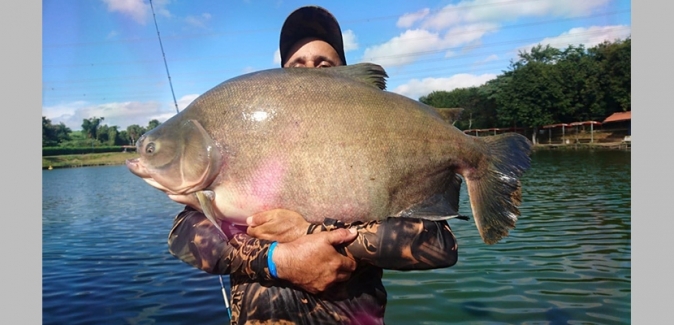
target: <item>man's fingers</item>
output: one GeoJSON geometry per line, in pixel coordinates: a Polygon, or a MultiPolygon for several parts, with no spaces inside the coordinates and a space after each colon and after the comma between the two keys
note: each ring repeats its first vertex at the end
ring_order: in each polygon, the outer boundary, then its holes
{"type": "Polygon", "coordinates": [[[246,221],[247,225],[253,227],[258,225],[254,220],[254,216],[251,216],[247,217],[246,221]]]}
{"type": "MultiPolygon", "coordinates": [[[[260,239],[269,240],[273,240],[273,238],[272,238],[259,228],[254,226],[250,226],[250,223],[248,223],[249,226],[246,231],[249,236],[254,237],[260,239]]],[[[247,220],[252,218],[253,217],[249,217],[247,220]]]]}
{"type": "Polygon", "coordinates": [[[258,213],[251,216],[246,219],[247,225],[250,226],[258,226],[265,223],[270,220],[269,219],[269,214],[267,213],[261,212],[263,213],[258,213]]]}
{"type": "Polygon", "coordinates": [[[326,235],[326,240],[332,245],[339,245],[344,243],[348,243],[354,240],[358,236],[357,229],[351,228],[349,229],[337,229],[332,231],[321,233],[326,235]]]}

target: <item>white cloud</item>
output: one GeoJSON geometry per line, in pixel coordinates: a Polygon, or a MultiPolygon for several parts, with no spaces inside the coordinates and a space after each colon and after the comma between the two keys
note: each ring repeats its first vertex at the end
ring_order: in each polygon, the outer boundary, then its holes
{"type": "Polygon", "coordinates": [[[545,38],[539,42],[518,48],[517,51],[530,52],[531,48],[539,44],[544,46],[549,44],[551,47],[563,49],[570,45],[577,46],[582,43],[587,48],[593,47],[605,41],[613,42],[618,39],[624,39],[631,35],[631,27],[623,25],[617,25],[613,26],[594,26],[587,28],[574,28],[555,37],[545,38]]]}
{"type": "Polygon", "coordinates": [[[492,61],[498,60],[498,56],[495,54],[493,54],[480,61],[477,62],[479,63],[486,63],[492,61]]]}
{"type": "Polygon", "coordinates": [[[570,17],[590,14],[596,9],[604,6],[608,4],[610,0],[561,1],[555,0],[522,1],[521,2],[496,0],[476,0],[472,1],[463,1],[457,4],[447,5],[442,9],[427,16],[420,27],[439,30],[464,23],[471,23],[486,22],[499,23],[525,17],[538,17],[545,16],[570,17]]]}
{"type": "Polygon", "coordinates": [[[455,5],[450,5],[443,8],[443,9],[428,16],[421,22],[421,27],[425,29],[429,29],[440,30],[453,26],[457,25],[465,21],[462,19],[461,12],[454,9],[455,5]]]}
{"type": "MultiPolygon", "coordinates": [[[[129,125],[136,124],[143,126],[147,126],[149,121],[155,119],[162,122],[176,114],[174,103],[170,103],[162,104],[154,101],[148,102],[117,102],[101,104],[93,104],[81,101],[47,107],[43,107],[43,111],[42,115],[51,120],[52,124],[56,124],[63,123],[72,130],[81,130],[82,120],[94,117],[104,117],[102,123],[111,126],[118,126],[120,130],[125,130],[129,125]]],[[[177,101],[180,112],[191,103],[199,95],[185,95],[177,101]]]]}
{"type": "Polygon", "coordinates": [[[415,56],[421,53],[436,50],[443,47],[443,39],[436,33],[421,29],[408,30],[388,41],[388,42],[365,49],[362,61],[376,63],[386,67],[393,66],[398,66],[408,64],[415,61],[415,56]]]}
{"type": "Polygon", "coordinates": [[[101,0],[107,5],[108,11],[113,12],[119,12],[129,16],[137,22],[141,24],[145,24],[146,23],[150,13],[150,7],[147,3],[146,5],[143,0],[101,0]]]}
{"type": "Polygon", "coordinates": [[[351,30],[347,30],[343,32],[343,39],[344,51],[347,52],[349,51],[358,49],[358,44],[357,42],[355,33],[351,30]]]}
{"type": "Polygon", "coordinates": [[[479,41],[484,35],[497,29],[495,24],[481,23],[483,24],[472,24],[451,28],[441,37],[438,33],[423,29],[408,30],[386,42],[366,49],[363,56],[363,61],[368,62],[374,62],[388,67],[405,65],[413,62],[423,55],[444,51],[446,52],[445,57],[449,57],[454,55],[452,48],[468,44],[472,42],[479,41]]]}
{"type": "Polygon", "coordinates": [[[185,20],[189,25],[200,28],[204,29],[208,29],[207,24],[210,20],[212,16],[208,13],[204,13],[199,16],[194,16],[190,15],[185,18],[185,20]]]}
{"type": "Polygon", "coordinates": [[[417,21],[422,19],[428,15],[431,9],[425,8],[421,10],[413,13],[407,13],[400,17],[397,22],[395,26],[402,28],[410,28],[417,21]]]}
{"type": "Polygon", "coordinates": [[[156,14],[164,16],[171,19],[172,15],[166,8],[168,5],[172,0],[153,0],[153,4],[156,14]]]}
{"type": "Polygon", "coordinates": [[[280,66],[281,62],[280,49],[276,49],[273,55],[273,63],[278,66],[279,64],[280,66]]]}
{"type": "Polygon", "coordinates": [[[445,57],[455,56],[457,52],[466,52],[479,45],[486,34],[497,32],[503,22],[530,17],[569,17],[590,14],[599,8],[606,6],[611,0],[594,0],[572,1],[544,0],[518,2],[514,1],[490,0],[468,0],[446,6],[440,10],[431,10],[427,8],[411,13],[407,13],[401,16],[396,23],[397,27],[406,28],[418,26],[414,29],[408,29],[384,43],[368,47],[364,52],[362,61],[374,62],[387,66],[400,66],[410,64],[418,60],[427,54],[434,54],[445,50],[445,57]]]}
{"type": "Polygon", "coordinates": [[[454,47],[470,43],[477,40],[480,40],[485,34],[496,31],[499,27],[495,24],[489,23],[479,23],[477,24],[469,24],[455,27],[448,30],[444,37],[445,41],[443,45],[445,46],[454,47]]]}
{"type": "MultiPolygon", "coordinates": [[[[107,6],[108,11],[121,13],[130,17],[140,24],[145,24],[151,17],[151,6],[143,0],[102,0],[107,6]]],[[[166,6],[171,0],[154,0],[153,5],[154,9],[157,14],[168,17],[172,17],[170,13],[166,8],[166,6]]]]}
{"type": "MultiPolygon", "coordinates": [[[[179,110],[181,111],[187,107],[190,103],[200,96],[199,94],[189,94],[191,95],[186,95],[180,98],[177,102],[179,110]]],[[[175,108],[175,104],[173,107],[175,108]]]]}
{"type": "Polygon", "coordinates": [[[450,91],[459,88],[464,88],[482,85],[488,81],[497,77],[497,75],[493,74],[474,75],[468,74],[457,74],[447,78],[425,78],[421,80],[417,79],[413,79],[404,84],[397,86],[392,92],[400,94],[416,100],[434,91],[450,91]]]}

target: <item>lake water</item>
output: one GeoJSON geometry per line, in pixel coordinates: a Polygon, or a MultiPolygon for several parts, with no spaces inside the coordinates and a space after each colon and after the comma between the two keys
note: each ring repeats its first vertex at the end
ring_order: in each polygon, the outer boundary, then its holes
{"type": "MultiPolygon", "coordinates": [[[[450,222],[459,243],[459,262],[451,268],[410,272],[386,271],[384,277],[389,299],[386,314],[386,324],[631,324],[631,162],[630,151],[536,151],[532,156],[532,169],[522,178],[523,192],[522,215],[511,235],[492,246],[482,243],[473,221],[454,220],[450,222]]],[[[167,249],[167,237],[174,215],[182,208],[129,172],[124,166],[45,170],[42,175],[43,185],[42,307],[44,324],[228,324],[218,277],[195,269],[170,255],[167,249]]],[[[460,213],[471,215],[464,185],[460,213]]],[[[228,277],[223,277],[228,290],[228,277]]]]}

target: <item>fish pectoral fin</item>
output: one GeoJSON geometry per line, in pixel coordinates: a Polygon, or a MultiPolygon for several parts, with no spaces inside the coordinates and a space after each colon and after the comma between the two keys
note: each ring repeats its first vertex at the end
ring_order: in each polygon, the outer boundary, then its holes
{"type": "Polygon", "coordinates": [[[215,199],[215,192],[211,190],[202,190],[204,191],[199,191],[200,195],[202,195],[210,201],[216,200],[215,199]]]}
{"type": "Polygon", "coordinates": [[[213,202],[215,198],[215,192],[208,190],[203,191],[199,191],[195,193],[196,196],[199,202],[203,212],[206,217],[226,238],[227,236],[221,228],[219,222],[215,219],[215,215],[213,209],[213,202]]]}
{"type": "Polygon", "coordinates": [[[405,217],[418,218],[435,221],[440,220],[446,220],[455,218],[463,220],[470,220],[467,216],[458,214],[459,206],[459,196],[462,183],[462,178],[457,174],[453,174],[446,185],[444,192],[433,195],[405,210],[396,215],[398,217],[405,217]]]}
{"type": "Polygon", "coordinates": [[[448,199],[443,194],[437,194],[428,198],[422,202],[398,213],[395,217],[413,218],[417,218],[435,221],[442,220],[446,220],[456,218],[465,220],[467,217],[459,214],[448,199]]]}

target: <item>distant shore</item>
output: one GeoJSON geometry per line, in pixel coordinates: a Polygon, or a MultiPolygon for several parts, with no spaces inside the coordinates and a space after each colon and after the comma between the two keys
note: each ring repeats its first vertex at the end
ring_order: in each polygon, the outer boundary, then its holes
{"type": "MultiPolygon", "coordinates": [[[[42,169],[46,170],[60,168],[86,167],[95,166],[118,165],[124,165],[126,160],[139,156],[133,151],[128,152],[106,153],[72,155],[52,156],[42,157],[42,169]]],[[[590,143],[568,144],[538,144],[534,146],[534,150],[566,150],[591,149],[614,150],[630,150],[630,147],[621,142],[613,142],[609,143],[590,143]]]]}
{"type": "Polygon", "coordinates": [[[42,157],[42,169],[47,169],[45,170],[60,168],[83,167],[113,165],[124,165],[127,159],[138,157],[135,151],[129,152],[103,153],[70,155],[52,156],[42,157]]]}

